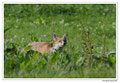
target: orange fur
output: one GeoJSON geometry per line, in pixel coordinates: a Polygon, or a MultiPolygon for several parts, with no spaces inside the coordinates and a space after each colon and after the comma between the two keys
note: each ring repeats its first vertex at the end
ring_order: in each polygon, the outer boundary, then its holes
{"type": "Polygon", "coordinates": [[[54,42],[53,43],[51,42],[34,42],[27,44],[32,46],[30,50],[32,50],[37,51],[43,54],[48,53],[48,54],[52,52],[54,52],[59,49],[59,48],[64,46],[66,42],[66,35],[65,35],[61,38],[59,38],[54,34],[53,38],[54,36],[54,42]]]}
{"type": "Polygon", "coordinates": [[[50,43],[44,42],[34,42],[27,44],[32,46],[31,50],[34,50],[39,52],[43,54],[46,53],[50,53],[50,50],[48,49],[52,48],[51,43],[50,41],[50,43]]]}

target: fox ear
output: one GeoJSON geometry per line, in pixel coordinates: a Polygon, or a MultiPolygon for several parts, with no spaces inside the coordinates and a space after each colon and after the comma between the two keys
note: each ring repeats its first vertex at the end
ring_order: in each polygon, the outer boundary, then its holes
{"type": "Polygon", "coordinates": [[[54,32],[53,37],[53,39],[56,40],[57,38],[57,36],[54,32]]]}
{"type": "Polygon", "coordinates": [[[65,42],[67,38],[67,34],[64,34],[63,39],[65,42]]]}

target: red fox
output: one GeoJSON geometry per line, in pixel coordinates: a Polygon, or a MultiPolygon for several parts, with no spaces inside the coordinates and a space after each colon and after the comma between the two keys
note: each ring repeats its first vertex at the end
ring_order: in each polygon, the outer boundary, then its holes
{"type": "Polygon", "coordinates": [[[42,54],[46,54],[44,53],[50,54],[48,53],[57,52],[55,51],[60,49],[58,48],[64,47],[66,44],[66,34],[61,38],[57,37],[57,36],[55,33],[53,36],[54,42],[32,42],[27,45],[29,46],[33,46],[29,49],[32,50],[37,51],[41,53],[42,54]]]}

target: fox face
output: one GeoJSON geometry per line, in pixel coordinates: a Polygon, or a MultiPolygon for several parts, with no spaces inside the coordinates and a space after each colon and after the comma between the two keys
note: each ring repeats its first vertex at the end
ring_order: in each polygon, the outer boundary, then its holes
{"type": "Polygon", "coordinates": [[[61,47],[65,46],[66,42],[66,35],[65,35],[61,38],[57,37],[57,35],[55,34],[53,35],[54,43],[54,47],[55,49],[59,49],[61,47]]]}
{"type": "Polygon", "coordinates": [[[28,46],[32,46],[30,50],[39,51],[37,52],[43,53],[41,54],[47,53],[50,54],[48,53],[56,52],[57,49],[58,51],[60,47],[61,48],[65,46],[66,44],[66,34],[61,38],[57,37],[57,36],[55,33],[53,36],[54,42],[32,42],[28,44],[28,46]]]}

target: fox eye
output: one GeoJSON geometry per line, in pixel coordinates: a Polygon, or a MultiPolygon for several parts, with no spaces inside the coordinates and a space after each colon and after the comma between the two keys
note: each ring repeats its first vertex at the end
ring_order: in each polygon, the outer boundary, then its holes
{"type": "Polygon", "coordinates": [[[58,41],[61,42],[61,40],[58,41]]]}

